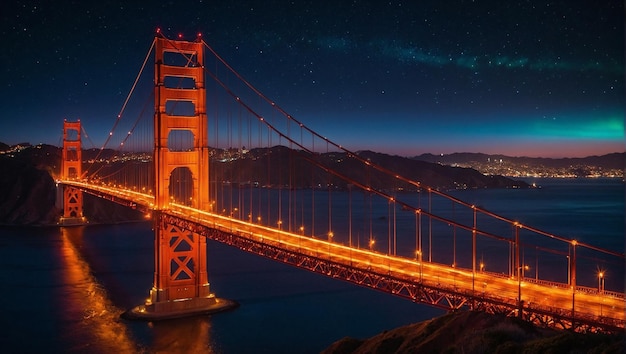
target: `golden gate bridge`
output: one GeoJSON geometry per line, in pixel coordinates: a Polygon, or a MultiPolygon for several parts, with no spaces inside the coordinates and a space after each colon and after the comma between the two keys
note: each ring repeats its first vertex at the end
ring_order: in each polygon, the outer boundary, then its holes
{"type": "Polygon", "coordinates": [[[625,329],[625,294],[604,288],[607,270],[589,271],[591,264],[612,264],[623,268],[624,254],[537,229],[467,202],[398,173],[374,161],[365,153],[352,151],[317,133],[271,100],[241,76],[199,36],[193,41],[167,39],[159,30],[105,142],[94,157],[84,158],[81,135],[87,135],[81,122],[64,122],[62,167],[57,180],[64,190],[64,212],[59,224],[64,226],[87,222],[82,212],[84,192],[142,211],[153,222],[155,233],[155,270],[153,286],[145,303],[127,312],[129,317],[152,320],[215,312],[234,306],[234,301],[219,298],[210,292],[206,263],[207,239],[218,241],[261,256],[450,311],[468,309],[516,316],[543,326],[584,331],[619,331],[625,329]],[[142,86],[142,74],[151,56],[154,60],[153,88],[134,122],[124,121],[131,96],[142,86]],[[153,103],[152,119],[144,119],[145,107],[153,103]],[[126,134],[118,133],[127,126],[126,134]]]}

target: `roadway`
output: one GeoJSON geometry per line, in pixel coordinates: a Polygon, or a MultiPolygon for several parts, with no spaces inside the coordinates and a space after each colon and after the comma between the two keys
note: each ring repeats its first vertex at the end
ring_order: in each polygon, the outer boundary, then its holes
{"type": "MultiPolygon", "coordinates": [[[[620,322],[622,327],[625,320],[626,304],[624,293],[610,292],[601,292],[595,289],[578,286],[575,292],[569,285],[550,281],[510,277],[500,274],[468,269],[455,268],[448,265],[420,261],[419,252],[414,259],[384,254],[368,249],[359,249],[317,238],[313,238],[207,212],[177,204],[170,204],[169,209],[161,211],[176,217],[195,222],[199,224],[287,250],[379,274],[385,274],[411,282],[462,293],[501,303],[517,304],[520,294],[526,308],[539,309],[548,313],[571,314],[573,309],[577,317],[614,320],[620,322]]],[[[100,194],[111,196],[128,201],[127,205],[146,211],[153,210],[154,196],[142,192],[122,189],[114,186],[98,185],[77,181],[62,181],[62,183],[100,194]]]]}

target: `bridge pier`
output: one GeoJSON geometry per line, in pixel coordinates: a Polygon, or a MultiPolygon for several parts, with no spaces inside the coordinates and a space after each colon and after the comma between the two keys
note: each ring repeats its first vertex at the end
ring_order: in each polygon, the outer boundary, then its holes
{"type": "Polygon", "coordinates": [[[215,297],[213,293],[203,297],[199,297],[180,299],[159,301],[159,295],[163,295],[163,289],[156,289],[154,288],[150,290],[150,296],[145,303],[127,311],[122,314],[122,318],[133,320],[156,321],[203,315],[207,315],[232,309],[238,306],[236,302],[231,300],[215,297]]]}
{"type": "Polygon", "coordinates": [[[183,228],[167,223],[163,217],[163,210],[168,210],[171,201],[176,197],[172,193],[170,176],[174,170],[183,168],[188,170],[193,177],[191,206],[205,210],[209,204],[209,187],[208,170],[209,162],[206,109],[206,91],[204,86],[203,43],[199,40],[192,42],[171,40],[158,36],[155,40],[155,75],[154,158],[155,208],[153,218],[155,225],[155,269],[154,284],[146,303],[127,312],[125,317],[150,320],[164,319],[212,313],[236,307],[236,302],[216,298],[210,291],[207,274],[206,238],[183,228]],[[193,135],[193,149],[186,151],[170,150],[169,145],[170,132],[185,130],[193,135]],[[179,116],[167,113],[166,104],[181,101],[193,103],[194,109],[193,115],[179,116]],[[166,85],[166,78],[191,79],[195,82],[192,89],[166,85]],[[184,66],[167,58],[166,53],[182,55],[184,66]]]}
{"type": "Polygon", "coordinates": [[[206,238],[198,234],[165,222],[160,211],[155,211],[153,220],[155,220],[155,263],[154,286],[150,291],[150,295],[144,304],[136,307],[125,313],[124,317],[131,319],[138,319],[151,321],[215,313],[236,307],[237,303],[231,300],[218,298],[210,292],[210,285],[208,281],[206,260],[207,256],[206,238]]]}

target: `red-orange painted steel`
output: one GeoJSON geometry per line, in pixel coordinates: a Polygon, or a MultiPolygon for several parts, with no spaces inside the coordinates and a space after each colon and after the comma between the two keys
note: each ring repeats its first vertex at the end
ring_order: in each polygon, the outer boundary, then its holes
{"type": "MultiPolygon", "coordinates": [[[[155,209],[157,213],[161,210],[167,210],[171,201],[170,191],[171,175],[176,168],[184,168],[190,170],[193,180],[192,205],[196,208],[207,210],[209,203],[209,181],[208,177],[209,157],[207,136],[206,95],[204,83],[203,56],[203,43],[199,42],[176,41],[157,37],[155,49],[155,112],[154,123],[155,209]],[[168,137],[173,130],[186,130],[193,134],[193,149],[189,151],[171,151],[168,147],[168,137]],[[195,114],[186,116],[174,115],[166,111],[166,103],[182,101],[193,103],[195,114]],[[184,88],[166,87],[165,78],[192,78],[195,83],[194,88],[184,88]],[[167,53],[174,53],[169,55],[180,55],[184,64],[180,66],[175,63],[165,62],[167,53]]],[[[182,299],[208,297],[210,293],[207,273],[206,248],[206,238],[163,222],[155,222],[155,266],[154,287],[151,292],[151,302],[155,304],[182,299]]]]}
{"type": "MultiPolygon", "coordinates": [[[[61,179],[79,179],[82,175],[82,159],[81,132],[81,125],[80,120],[75,122],[68,122],[66,119],[64,122],[61,179]]],[[[64,186],[63,211],[63,218],[83,218],[83,200],[82,191],[76,188],[69,186],[64,186]]]]}

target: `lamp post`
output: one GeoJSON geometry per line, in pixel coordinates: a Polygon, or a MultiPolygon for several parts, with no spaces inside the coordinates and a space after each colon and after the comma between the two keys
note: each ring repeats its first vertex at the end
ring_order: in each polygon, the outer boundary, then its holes
{"type": "Polygon", "coordinates": [[[418,260],[420,267],[420,283],[424,282],[423,281],[423,267],[422,252],[421,250],[417,250],[416,253],[416,259],[418,260]]]}
{"type": "Polygon", "coordinates": [[[517,304],[519,308],[518,309],[517,316],[521,318],[522,316],[522,267],[517,267],[517,304]]]}
{"type": "Polygon", "coordinates": [[[521,296],[521,287],[522,279],[524,278],[525,270],[526,270],[530,269],[528,265],[518,266],[518,275],[517,273],[518,279],[518,307],[519,305],[518,313],[518,317],[522,317],[523,302],[521,296]]]}
{"type": "MultiPolygon", "coordinates": [[[[605,277],[604,271],[599,271],[598,274],[598,292],[599,294],[603,294],[604,292],[604,275],[605,277]]],[[[603,309],[604,297],[601,297],[600,308],[600,317],[604,316],[603,315],[603,309]]]]}
{"type": "Polygon", "coordinates": [[[278,237],[278,241],[280,245],[281,242],[281,238],[282,224],[282,220],[278,220],[277,222],[278,230],[279,228],[278,237]]]}
{"type": "Polygon", "coordinates": [[[603,293],[604,291],[604,272],[600,271],[598,274],[598,291],[599,293],[603,293]]]}
{"type": "Polygon", "coordinates": [[[330,262],[331,256],[331,245],[332,239],[334,235],[332,231],[329,231],[328,236],[328,257],[330,262]]]}
{"type": "Polygon", "coordinates": [[[535,280],[538,281],[538,260],[537,249],[536,247],[535,257],[536,255],[535,264],[535,280]]]}
{"type": "Polygon", "coordinates": [[[518,286],[518,317],[521,318],[522,318],[522,313],[523,305],[521,297],[521,278],[522,268],[521,266],[517,268],[518,286]]]}
{"type": "Polygon", "coordinates": [[[566,256],[567,262],[567,283],[568,285],[572,284],[570,282],[570,256],[566,256]]]}
{"type": "Polygon", "coordinates": [[[520,263],[520,247],[519,232],[520,224],[517,222],[514,223],[515,231],[515,267],[517,271],[518,285],[518,317],[522,319],[522,315],[523,305],[521,295],[521,285],[522,271],[522,267],[520,263]]]}
{"type": "Polygon", "coordinates": [[[576,281],[576,251],[577,241],[572,239],[571,244],[572,253],[571,264],[571,279],[570,283],[572,290],[572,318],[576,317],[575,316],[575,296],[577,284],[576,281]]]}

